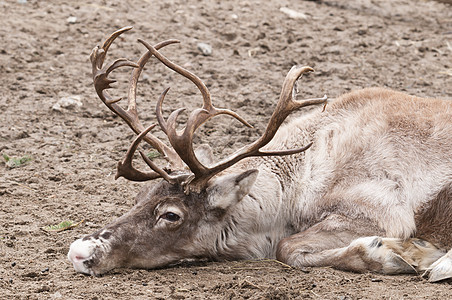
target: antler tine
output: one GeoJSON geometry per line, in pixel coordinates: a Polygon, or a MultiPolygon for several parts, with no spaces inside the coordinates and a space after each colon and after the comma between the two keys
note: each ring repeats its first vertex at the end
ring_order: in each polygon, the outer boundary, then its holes
{"type": "MultiPolygon", "coordinates": [[[[269,121],[263,136],[256,141],[254,147],[261,148],[270,142],[276,133],[278,129],[290,113],[300,108],[313,105],[324,104],[327,100],[327,96],[325,95],[321,98],[317,98],[301,100],[295,100],[294,97],[296,95],[295,86],[298,79],[305,73],[312,72],[315,70],[310,67],[304,66],[293,66],[286,76],[285,80],[284,80],[278,103],[269,121]]],[[[300,152],[306,150],[303,146],[300,150],[300,152]]],[[[270,153],[276,153],[274,152],[266,152],[266,156],[270,153]]]]}
{"type": "MultiPolygon", "coordinates": [[[[109,38],[106,39],[102,45],[102,47],[101,47],[105,52],[106,53],[111,45],[117,37],[118,37],[123,33],[132,29],[134,28],[131,26],[126,26],[112,33],[109,38]]],[[[101,67],[102,67],[102,65],[98,66],[101,67]]],[[[103,61],[102,62],[103,64],[103,61]]]]}
{"type": "MultiPolygon", "coordinates": [[[[133,167],[132,162],[133,156],[137,149],[139,144],[147,133],[154,128],[158,124],[153,124],[141,132],[134,140],[130,146],[123,160],[117,164],[117,173],[115,179],[123,177],[129,180],[136,181],[145,181],[154,179],[165,176],[158,170],[152,169],[156,172],[145,172],[140,171],[133,167]]],[[[143,158],[145,157],[140,151],[143,158]]]]}
{"type": "Polygon", "coordinates": [[[164,170],[155,164],[141,151],[138,151],[145,162],[154,172],[143,172],[135,168],[132,164],[133,156],[137,149],[139,144],[144,138],[157,124],[153,124],[142,131],[134,140],[127,151],[125,156],[123,160],[117,164],[117,173],[115,179],[123,177],[129,180],[136,181],[145,181],[152,180],[158,178],[162,178],[171,183],[174,183],[181,180],[187,176],[183,174],[181,175],[176,175],[172,176],[164,170]]]}
{"type": "Polygon", "coordinates": [[[162,106],[164,98],[168,92],[170,88],[168,86],[162,93],[158,100],[156,107],[156,114],[159,125],[164,133],[167,134],[167,124],[163,117],[162,106]]]}

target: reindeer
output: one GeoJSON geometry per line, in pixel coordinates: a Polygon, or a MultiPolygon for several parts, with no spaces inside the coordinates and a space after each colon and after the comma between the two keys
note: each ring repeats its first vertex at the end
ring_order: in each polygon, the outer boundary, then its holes
{"type": "Polygon", "coordinates": [[[432,283],[452,277],[452,107],[451,101],[421,98],[381,88],[370,88],[343,95],[324,108],[328,98],[296,100],[295,85],[302,74],[313,71],[310,67],[294,66],[288,73],[283,83],[279,101],[262,136],[219,162],[215,162],[211,148],[203,145],[194,150],[193,137],[195,132],[205,121],[222,114],[231,116],[247,126],[251,126],[235,112],[214,107],[206,85],[195,75],[166,58],[157,50],[179,41],[169,40],[153,46],[139,39],[147,50],[137,62],[120,59],[107,66],[103,65],[109,47],[117,37],[132,28],[126,27],[115,32],[99,47],[95,47],[91,55],[94,83],[97,94],[106,106],[125,121],[137,135],[117,169],[117,176],[135,181],[161,180],[156,184],[144,187],[136,197],[136,203],[130,211],[95,233],[72,242],[68,256],[77,272],[99,275],[118,267],[153,269],[168,266],[189,260],[229,260],[275,258],[294,267],[317,267],[326,266],[354,272],[377,272],[387,274],[424,273],[432,283]],[[136,93],[138,79],[145,65],[151,57],[193,82],[201,92],[204,105],[190,114],[185,127],[177,131],[178,117],[184,109],[177,109],[164,119],[161,106],[169,89],[164,90],[157,102],[156,117],[159,126],[169,139],[170,147],[150,133],[156,124],[145,128],[138,119],[136,93]],[[113,70],[127,66],[133,68],[128,94],[128,109],[123,109],[107,91],[115,81],[108,77],[113,70]],[[163,169],[140,151],[141,156],[151,170],[141,171],[132,166],[132,159],[142,139],[160,152],[169,164],[163,169]],[[306,106],[319,106],[303,116],[281,125],[291,112],[306,106]]]}

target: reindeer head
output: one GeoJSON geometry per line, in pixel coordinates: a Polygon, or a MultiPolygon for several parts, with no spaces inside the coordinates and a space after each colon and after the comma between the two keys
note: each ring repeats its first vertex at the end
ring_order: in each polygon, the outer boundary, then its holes
{"type": "Polygon", "coordinates": [[[195,75],[167,59],[158,50],[163,47],[179,41],[168,40],[153,46],[142,40],[137,40],[148,49],[136,63],[125,59],[119,59],[107,66],[103,67],[107,51],[116,38],[132,27],[126,27],[115,32],[99,47],[94,48],[90,58],[92,63],[94,84],[97,94],[107,107],[124,120],[137,135],[122,161],[118,163],[116,179],[121,176],[132,181],[144,181],[163,178],[158,184],[144,188],[137,196],[135,206],[127,213],[97,232],[76,241],[71,245],[68,257],[78,272],[97,275],[117,267],[152,268],[165,266],[189,259],[212,258],[242,258],[251,256],[242,244],[246,241],[236,241],[235,249],[219,249],[223,246],[215,244],[225,226],[239,226],[248,222],[234,219],[233,209],[250,191],[258,175],[257,169],[231,168],[236,163],[247,157],[288,155],[303,152],[312,144],[296,149],[272,151],[260,150],[270,142],[285,119],[292,111],[305,106],[326,103],[327,97],[298,101],[294,99],[294,87],[301,74],[314,70],[308,67],[293,67],[286,77],[277,107],[271,117],[264,134],[254,142],[240,149],[224,160],[215,164],[210,147],[203,146],[195,150],[192,142],[195,131],[205,122],[215,116],[222,114],[230,115],[247,126],[252,126],[233,111],[215,108],[212,104],[209,91],[203,82],[195,75]],[[185,127],[181,131],[176,130],[178,116],[184,109],[175,110],[165,121],[162,112],[162,105],[169,88],[163,92],[157,102],[156,117],[159,126],[166,135],[172,147],[168,146],[149,132],[157,126],[157,123],[145,128],[139,121],[136,104],[136,89],[139,77],[145,65],[152,55],[169,68],[193,82],[201,92],[204,105],[190,114],[185,127]],[[122,99],[113,99],[106,91],[115,80],[107,78],[113,70],[125,66],[133,67],[128,96],[128,109],[124,109],[117,103],[122,99]],[[133,167],[132,159],[142,139],[153,147],[170,163],[167,167],[161,168],[140,151],[141,156],[152,171],[144,172],[133,167]]]}

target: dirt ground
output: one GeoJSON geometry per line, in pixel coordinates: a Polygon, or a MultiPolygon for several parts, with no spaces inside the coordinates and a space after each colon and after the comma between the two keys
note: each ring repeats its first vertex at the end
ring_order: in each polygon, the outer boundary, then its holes
{"type": "MultiPolygon", "coordinates": [[[[416,95],[452,99],[452,8],[450,4],[431,1],[403,0],[296,1],[282,0],[253,1],[139,0],[63,1],[9,0],[0,2],[0,112],[0,196],[0,299],[300,299],[452,299],[451,281],[432,285],[419,276],[391,276],[346,273],[327,268],[289,269],[275,261],[207,262],[158,270],[115,270],[101,277],[90,277],[75,273],[66,256],[70,243],[78,237],[92,232],[124,213],[133,205],[133,197],[143,184],[114,179],[116,162],[123,156],[133,137],[131,130],[103,106],[93,91],[89,58],[90,50],[112,32],[127,25],[133,25],[135,29],[116,41],[109,54],[109,59],[123,57],[136,60],[145,49],[135,40],[141,37],[152,44],[171,37],[181,40],[181,44],[169,46],[162,51],[173,60],[198,74],[207,83],[216,106],[234,109],[256,127],[248,130],[225,116],[204,125],[196,141],[210,142],[219,156],[259,137],[274,107],[283,78],[293,64],[305,64],[316,68],[316,72],[301,79],[301,95],[308,97],[326,94],[332,99],[349,90],[373,86],[384,86],[416,95]],[[78,227],[58,233],[46,233],[41,227],[58,223],[65,220],[86,221],[78,227]],[[65,96],[80,101],[80,105],[58,108],[53,106],[65,96]],[[200,42],[212,45],[212,56],[203,56],[196,46],[200,42]],[[296,18],[290,18],[281,7],[286,7],[299,13],[296,18]]],[[[138,86],[140,113],[145,126],[154,122],[153,105],[164,87],[173,86],[165,103],[165,114],[181,106],[191,109],[199,106],[201,99],[193,85],[157,63],[151,62],[138,86]]],[[[126,72],[116,72],[120,81],[114,95],[126,96],[126,72]]]]}

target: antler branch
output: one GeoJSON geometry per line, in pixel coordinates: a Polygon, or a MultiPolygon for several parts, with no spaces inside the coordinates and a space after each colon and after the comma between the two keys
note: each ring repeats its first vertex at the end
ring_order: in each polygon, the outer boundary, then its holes
{"type": "Polygon", "coordinates": [[[137,149],[139,144],[143,139],[157,124],[153,124],[147,128],[140,133],[134,140],[129,148],[123,161],[119,162],[117,168],[117,173],[114,179],[116,179],[122,176],[123,177],[133,181],[145,181],[155,179],[160,177],[171,183],[175,183],[181,176],[170,176],[166,171],[159,167],[150,160],[143,152],[139,151],[140,155],[146,163],[154,172],[144,172],[140,171],[133,167],[132,162],[133,156],[137,149]]]}
{"type": "MultiPolygon", "coordinates": [[[[144,67],[152,55],[152,53],[146,51],[136,63],[124,58],[118,59],[109,65],[102,67],[109,48],[116,38],[123,33],[132,29],[132,27],[125,27],[113,33],[100,47],[96,46],[91,53],[90,58],[92,65],[94,86],[99,97],[109,109],[124,120],[135,133],[140,134],[145,128],[139,120],[136,104],[136,92],[138,80],[144,67]],[[109,74],[114,70],[126,66],[134,68],[129,82],[128,101],[127,111],[117,104],[123,98],[113,99],[106,89],[112,88],[111,84],[116,82],[115,80],[108,78],[109,74]]],[[[153,147],[165,157],[173,169],[178,169],[183,167],[183,163],[175,151],[151,134],[143,136],[144,140],[153,147]]],[[[159,49],[173,43],[180,43],[176,40],[168,40],[155,45],[155,49],[159,49]]],[[[155,179],[152,175],[149,179],[155,179]]],[[[131,180],[137,180],[132,178],[127,178],[131,180]]],[[[122,174],[128,174],[126,171],[122,174]]],[[[139,179],[144,181],[144,178],[139,179]]]]}
{"type": "Polygon", "coordinates": [[[210,178],[241,160],[247,157],[256,156],[275,156],[289,155],[302,152],[308,149],[312,144],[297,149],[273,151],[261,151],[260,149],[270,142],[283,122],[291,112],[305,106],[324,104],[327,100],[326,94],[323,98],[308,99],[299,101],[294,99],[295,91],[294,87],[296,82],[302,74],[313,71],[311,67],[301,67],[295,66],[290,70],[285,79],[277,106],[271,117],[264,134],[258,140],[251,144],[240,149],[235,153],[226,159],[211,167],[206,167],[197,159],[193,149],[193,140],[194,132],[205,122],[216,115],[223,114],[227,114],[232,116],[240,121],[247,126],[251,127],[251,125],[235,113],[229,110],[215,108],[212,104],[209,92],[203,82],[194,74],[172,62],[143,40],[139,40],[154,56],[169,68],[190,80],[197,86],[201,93],[203,98],[203,107],[195,110],[191,113],[184,129],[182,133],[176,131],[177,122],[177,118],[184,108],[177,109],[171,113],[166,122],[163,117],[161,108],[165,96],[168,92],[169,88],[164,91],[159,99],[156,110],[157,118],[162,129],[167,135],[172,146],[193,173],[188,182],[187,189],[198,191],[202,189],[210,178]]]}

